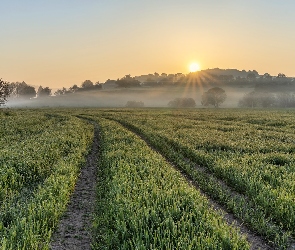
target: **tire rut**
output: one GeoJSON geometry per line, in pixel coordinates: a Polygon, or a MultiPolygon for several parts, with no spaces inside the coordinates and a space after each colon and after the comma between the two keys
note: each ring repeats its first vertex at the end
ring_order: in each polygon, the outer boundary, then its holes
{"type": "MultiPolygon", "coordinates": [[[[86,159],[86,164],[82,168],[68,206],[67,210],[61,219],[59,223],[57,231],[53,234],[50,246],[50,250],[68,250],[66,249],[76,250],[81,249],[86,250],[90,250],[92,240],[91,233],[92,213],[93,215],[96,193],[97,159],[99,152],[99,131],[98,124],[92,121],[86,120],[94,125],[94,134],[92,147],[86,159]]],[[[77,117],[85,120],[85,118],[77,117]]]]}
{"type": "MultiPolygon", "coordinates": [[[[227,212],[226,208],[218,203],[212,199],[204,192],[200,188],[194,180],[185,173],[173,163],[151,144],[145,136],[137,132],[136,130],[129,127],[125,124],[117,120],[114,120],[130,131],[138,136],[153,150],[161,155],[171,166],[182,174],[189,184],[195,187],[201,194],[207,198],[210,204],[214,210],[221,214],[227,223],[229,225],[239,229],[242,234],[246,236],[246,238],[251,245],[251,249],[254,250],[258,249],[265,250],[275,249],[269,245],[263,238],[256,234],[252,232],[249,228],[244,225],[242,221],[238,219],[231,213],[227,212]]],[[[202,168],[202,172],[206,170],[202,168]]],[[[114,119],[108,118],[112,121],[114,119]]],[[[197,167],[201,168],[200,166],[197,167]]]]}

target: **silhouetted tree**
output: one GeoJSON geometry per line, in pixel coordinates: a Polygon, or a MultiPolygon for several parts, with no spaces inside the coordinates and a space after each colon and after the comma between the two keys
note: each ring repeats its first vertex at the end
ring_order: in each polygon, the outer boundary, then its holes
{"type": "Polygon", "coordinates": [[[144,83],[145,86],[152,86],[150,87],[160,86],[160,84],[156,81],[150,78],[147,78],[147,79],[144,83]]]}
{"type": "Polygon", "coordinates": [[[117,80],[116,83],[118,86],[119,87],[136,87],[140,86],[140,82],[134,78],[129,74],[130,75],[124,75],[126,76],[122,78],[117,80]]]}
{"type": "Polygon", "coordinates": [[[272,77],[269,73],[265,73],[263,76],[264,79],[272,79],[272,77]]]}
{"type": "Polygon", "coordinates": [[[51,89],[48,87],[43,88],[42,86],[39,86],[37,93],[37,97],[40,98],[38,97],[43,97],[50,96],[51,94],[51,89]]]}
{"type": "Polygon", "coordinates": [[[193,98],[177,98],[173,100],[168,103],[168,106],[174,108],[184,108],[195,107],[196,105],[196,104],[193,98]]]}
{"type": "Polygon", "coordinates": [[[22,82],[11,83],[11,86],[12,96],[16,98],[24,98],[28,99],[32,98],[36,96],[36,91],[34,87],[27,84],[24,81],[22,82]]]}
{"type": "Polygon", "coordinates": [[[64,95],[68,93],[72,93],[64,87],[61,89],[59,89],[53,94],[58,96],[59,95],[64,95]]]}
{"type": "Polygon", "coordinates": [[[216,108],[217,108],[221,105],[220,104],[224,102],[227,96],[225,92],[226,91],[219,87],[215,87],[208,90],[208,91],[203,93],[202,97],[202,101],[201,102],[203,106],[207,106],[212,105],[216,108]]]}
{"type": "Polygon", "coordinates": [[[86,80],[81,84],[81,88],[88,89],[93,88],[94,85],[92,81],[88,80],[86,80]]]}
{"type": "Polygon", "coordinates": [[[75,83],[73,86],[69,88],[69,91],[72,93],[74,93],[79,90],[79,88],[75,83]]]}
{"type": "Polygon", "coordinates": [[[4,81],[0,78],[0,106],[5,104],[7,102],[7,98],[9,97],[11,90],[9,86],[9,83],[4,81]]]}
{"type": "Polygon", "coordinates": [[[102,84],[98,81],[94,84],[94,88],[97,89],[102,89],[102,84]]]}

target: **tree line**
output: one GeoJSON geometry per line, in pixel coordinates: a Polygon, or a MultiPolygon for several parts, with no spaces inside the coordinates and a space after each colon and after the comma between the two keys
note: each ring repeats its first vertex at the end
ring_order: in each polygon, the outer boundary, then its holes
{"type": "MultiPolygon", "coordinates": [[[[151,88],[161,87],[194,86],[201,86],[210,87],[212,88],[203,93],[201,102],[203,106],[207,106],[212,105],[217,108],[226,100],[226,94],[222,87],[250,87],[255,89],[244,95],[238,103],[239,107],[295,107],[295,82],[293,78],[289,78],[285,74],[279,73],[276,77],[266,73],[260,76],[257,71],[242,71],[237,76],[225,74],[227,70],[212,69],[185,74],[179,73],[175,74],[157,73],[136,77],[132,77],[130,74],[116,80],[108,80],[103,84],[98,82],[94,83],[90,80],[86,80],[79,86],[75,84],[69,88],[62,87],[53,93],[51,88],[39,86],[38,90],[24,82],[11,82],[13,83],[4,82],[1,78],[0,87],[0,105],[6,104],[8,97],[25,99],[46,97],[51,95],[60,96],[85,91],[102,89],[105,84],[112,83],[118,88],[148,87],[151,88]],[[216,75],[211,72],[221,72],[224,74],[216,75]],[[243,77],[240,76],[242,73],[243,77]]],[[[192,103],[191,100],[174,100],[167,106],[188,106],[184,103],[192,103]]],[[[233,69],[227,72],[236,72],[233,69]]]]}
{"type": "MultiPolygon", "coordinates": [[[[33,86],[29,85],[25,82],[12,82],[10,83],[0,79],[0,106],[5,104],[8,100],[8,98],[15,99],[25,99],[38,98],[47,97],[52,95],[52,89],[48,87],[44,87],[40,86],[37,89],[33,86]]],[[[102,85],[98,82],[95,84],[89,80],[85,80],[79,88],[76,84],[71,87],[67,89],[63,87],[62,89],[58,89],[57,91],[53,93],[55,96],[84,91],[95,89],[101,89],[102,85]]]]}

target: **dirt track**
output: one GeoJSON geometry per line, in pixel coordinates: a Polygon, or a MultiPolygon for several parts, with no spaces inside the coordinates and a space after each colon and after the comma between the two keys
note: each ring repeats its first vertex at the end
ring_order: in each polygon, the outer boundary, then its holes
{"type": "MultiPolygon", "coordinates": [[[[93,144],[91,151],[87,157],[86,165],[81,169],[81,173],[78,180],[67,211],[61,220],[57,232],[52,236],[51,249],[54,250],[66,250],[70,249],[73,250],[80,249],[91,250],[91,229],[92,215],[95,199],[96,174],[97,164],[96,164],[99,151],[99,132],[97,123],[92,122],[95,128],[93,144]]],[[[247,239],[251,244],[251,249],[262,249],[267,250],[272,248],[266,243],[264,239],[252,232],[246,227],[245,227],[241,221],[235,218],[233,214],[226,212],[226,209],[210,198],[200,190],[202,194],[206,196],[214,209],[220,212],[229,225],[239,228],[242,233],[247,237],[247,239]]],[[[199,189],[192,179],[185,174],[182,173],[189,183],[199,189]]],[[[130,130],[138,135],[142,139],[154,150],[158,152],[153,146],[151,146],[143,136],[128,128],[130,130]]],[[[176,169],[179,169],[171,163],[176,169]]]]}
{"type": "Polygon", "coordinates": [[[50,246],[52,250],[69,250],[67,249],[76,250],[91,250],[91,227],[93,208],[94,208],[96,180],[97,159],[99,152],[99,132],[97,124],[93,123],[94,127],[94,137],[91,151],[90,152],[87,157],[85,166],[82,169],[69,204],[68,209],[62,218],[58,227],[57,231],[53,234],[52,241],[50,246]]]}

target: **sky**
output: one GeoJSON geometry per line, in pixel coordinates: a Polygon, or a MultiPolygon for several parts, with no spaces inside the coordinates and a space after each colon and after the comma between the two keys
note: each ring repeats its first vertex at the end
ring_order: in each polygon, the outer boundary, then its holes
{"type": "Polygon", "coordinates": [[[108,79],[116,79],[128,74],[135,76],[152,73],[189,73],[189,65],[193,62],[199,63],[201,69],[214,68],[235,68],[241,70],[257,70],[260,74],[269,73],[274,76],[280,73],[295,77],[295,0],[289,0],[135,0],[0,0],[0,78],[8,82],[23,81],[30,85],[55,88],[72,86],[74,84],[80,85],[86,78],[94,82],[104,82],[108,79]]]}

